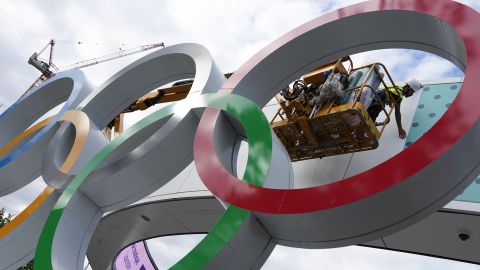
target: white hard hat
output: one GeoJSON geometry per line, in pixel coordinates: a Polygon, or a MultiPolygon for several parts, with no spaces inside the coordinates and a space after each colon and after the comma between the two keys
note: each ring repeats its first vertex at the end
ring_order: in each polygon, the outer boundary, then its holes
{"type": "Polygon", "coordinates": [[[410,86],[415,92],[421,89],[422,87],[423,89],[423,85],[417,80],[415,79],[411,79],[407,81],[406,84],[410,86]]]}

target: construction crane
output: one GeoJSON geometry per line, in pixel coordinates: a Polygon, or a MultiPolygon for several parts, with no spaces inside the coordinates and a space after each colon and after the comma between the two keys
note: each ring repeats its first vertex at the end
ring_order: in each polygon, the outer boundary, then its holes
{"type": "MultiPolygon", "coordinates": [[[[38,52],[34,52],[27,62],[43,73],[35,81],[22,95],[22,97],[29,93],[31,89],[37,86],[44,81],[54,76],[56,73],[69,70],[83,68],[95,65],[101,63],[138,53],[161,47],[165,47],[164,43],[157,43],[139,46],[131,49],[121,50],[118,52],[112,53],[99,57],[78,62],[58,68],[53,62],[54,48],[57,43],[53,38],[43,49],[38,52]],[[40,55],[49,48],[49,55],[48,59],[41,59],[40,55]]],[[[64,41],[59,42],[67,42],[79,44],[86,44],[82,42],[64,41]]],[[[100,44],[99,42],[94,44],[100,44]]]]}

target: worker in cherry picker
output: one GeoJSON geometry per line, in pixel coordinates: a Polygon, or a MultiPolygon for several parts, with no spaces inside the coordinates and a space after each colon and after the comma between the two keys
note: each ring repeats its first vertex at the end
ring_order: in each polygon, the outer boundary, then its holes
{"type": "Polygon", "coordinates": [[[374,122],[380,113],[384,108],[382,104],[387,105],[394,107],[395,113],[395,118],[397,125],[399,136],[402,140],[406,138],[406,133],[402,126],[401,120],[401,116],[400,105],[404,97],[408,98],[413,95],[416,91],[420,90],[423,86],[419,81],[415,79],[411,79],[401,88],[397,86],[396,87],[392,86],[385,89],[381,89],[377,91],[377,94],[380,99],[381,103],[375,98],[367,110],[371,118],[374,122]]]}

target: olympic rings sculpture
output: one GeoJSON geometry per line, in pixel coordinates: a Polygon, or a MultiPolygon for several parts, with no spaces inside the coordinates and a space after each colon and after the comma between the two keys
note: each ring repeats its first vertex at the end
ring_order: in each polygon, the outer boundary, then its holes
{"type": "Polygon", "coordinates": [[[218,198],[228,205],[223,216],[204,239],[186,256],[171,268],[176,269],[228,268],[233,269],[260,268],[276,244],[300,247],[323,248],[356,244],[376,239],[411,225],[432,213],[459,194],[479,173],[478,141],[480,108],[475,104],[480,95],[476,89],[480,82],[480,36],[477,31],[480,17],[476,11],[450,0],[437,0],[433,6],[429,0],[374,0],[351,6],[326,14],[299,27],[281,37],[254,56],[226,81],[206,49],[196,44],[179,44],[152,53],[129,65],[96,89],[80,71],[62,73],[47,81],[6,110],[0,117],[0,196],[6,195],[21,188],[41,175],[48,186],[30,206],[0,231],[0,269],[14,269],[32,258],[35,250],[35,269],[82,269],[84,257],[94,230],[105,212],[119,210],[143,198],[167,183],[193,160],[204,184],[218,198]],[[361,51],[396,47],[418,49],[442,55],[466,72],[461,91],[444,116],[420,139],[404,151],[370,170],[343,180],[311,188],[292,189],[291,164],[287,154],[272,132],[261,109],[282,86],[322,63],[361,51]],[[194,81],[188,98],[161,109],[140,121],[109,144],[100,131],[126,107],[142,95],[167,83],[193,77],[194,81]],[[238,136],[248,138],[249,148],[247,166],[243,181],[235,177],[228,165],[239,151],[234,142],[238,136]],[[61,110],[57,115],[31,126],[37,119],[62,102],[61,110]],[[360,30],[375,28],[371,33],[360,30]]]}

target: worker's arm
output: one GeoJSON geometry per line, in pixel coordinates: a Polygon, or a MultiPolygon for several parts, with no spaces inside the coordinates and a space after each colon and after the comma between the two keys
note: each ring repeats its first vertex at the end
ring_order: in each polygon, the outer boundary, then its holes
{"type": "Polygon", "coordinates": [[[395,103],[395,117],[399,134],[399,136],[401,139],[405,139],[406,137],[406,133],[402,126],[401,119],[400,103],[395,103]]]}

